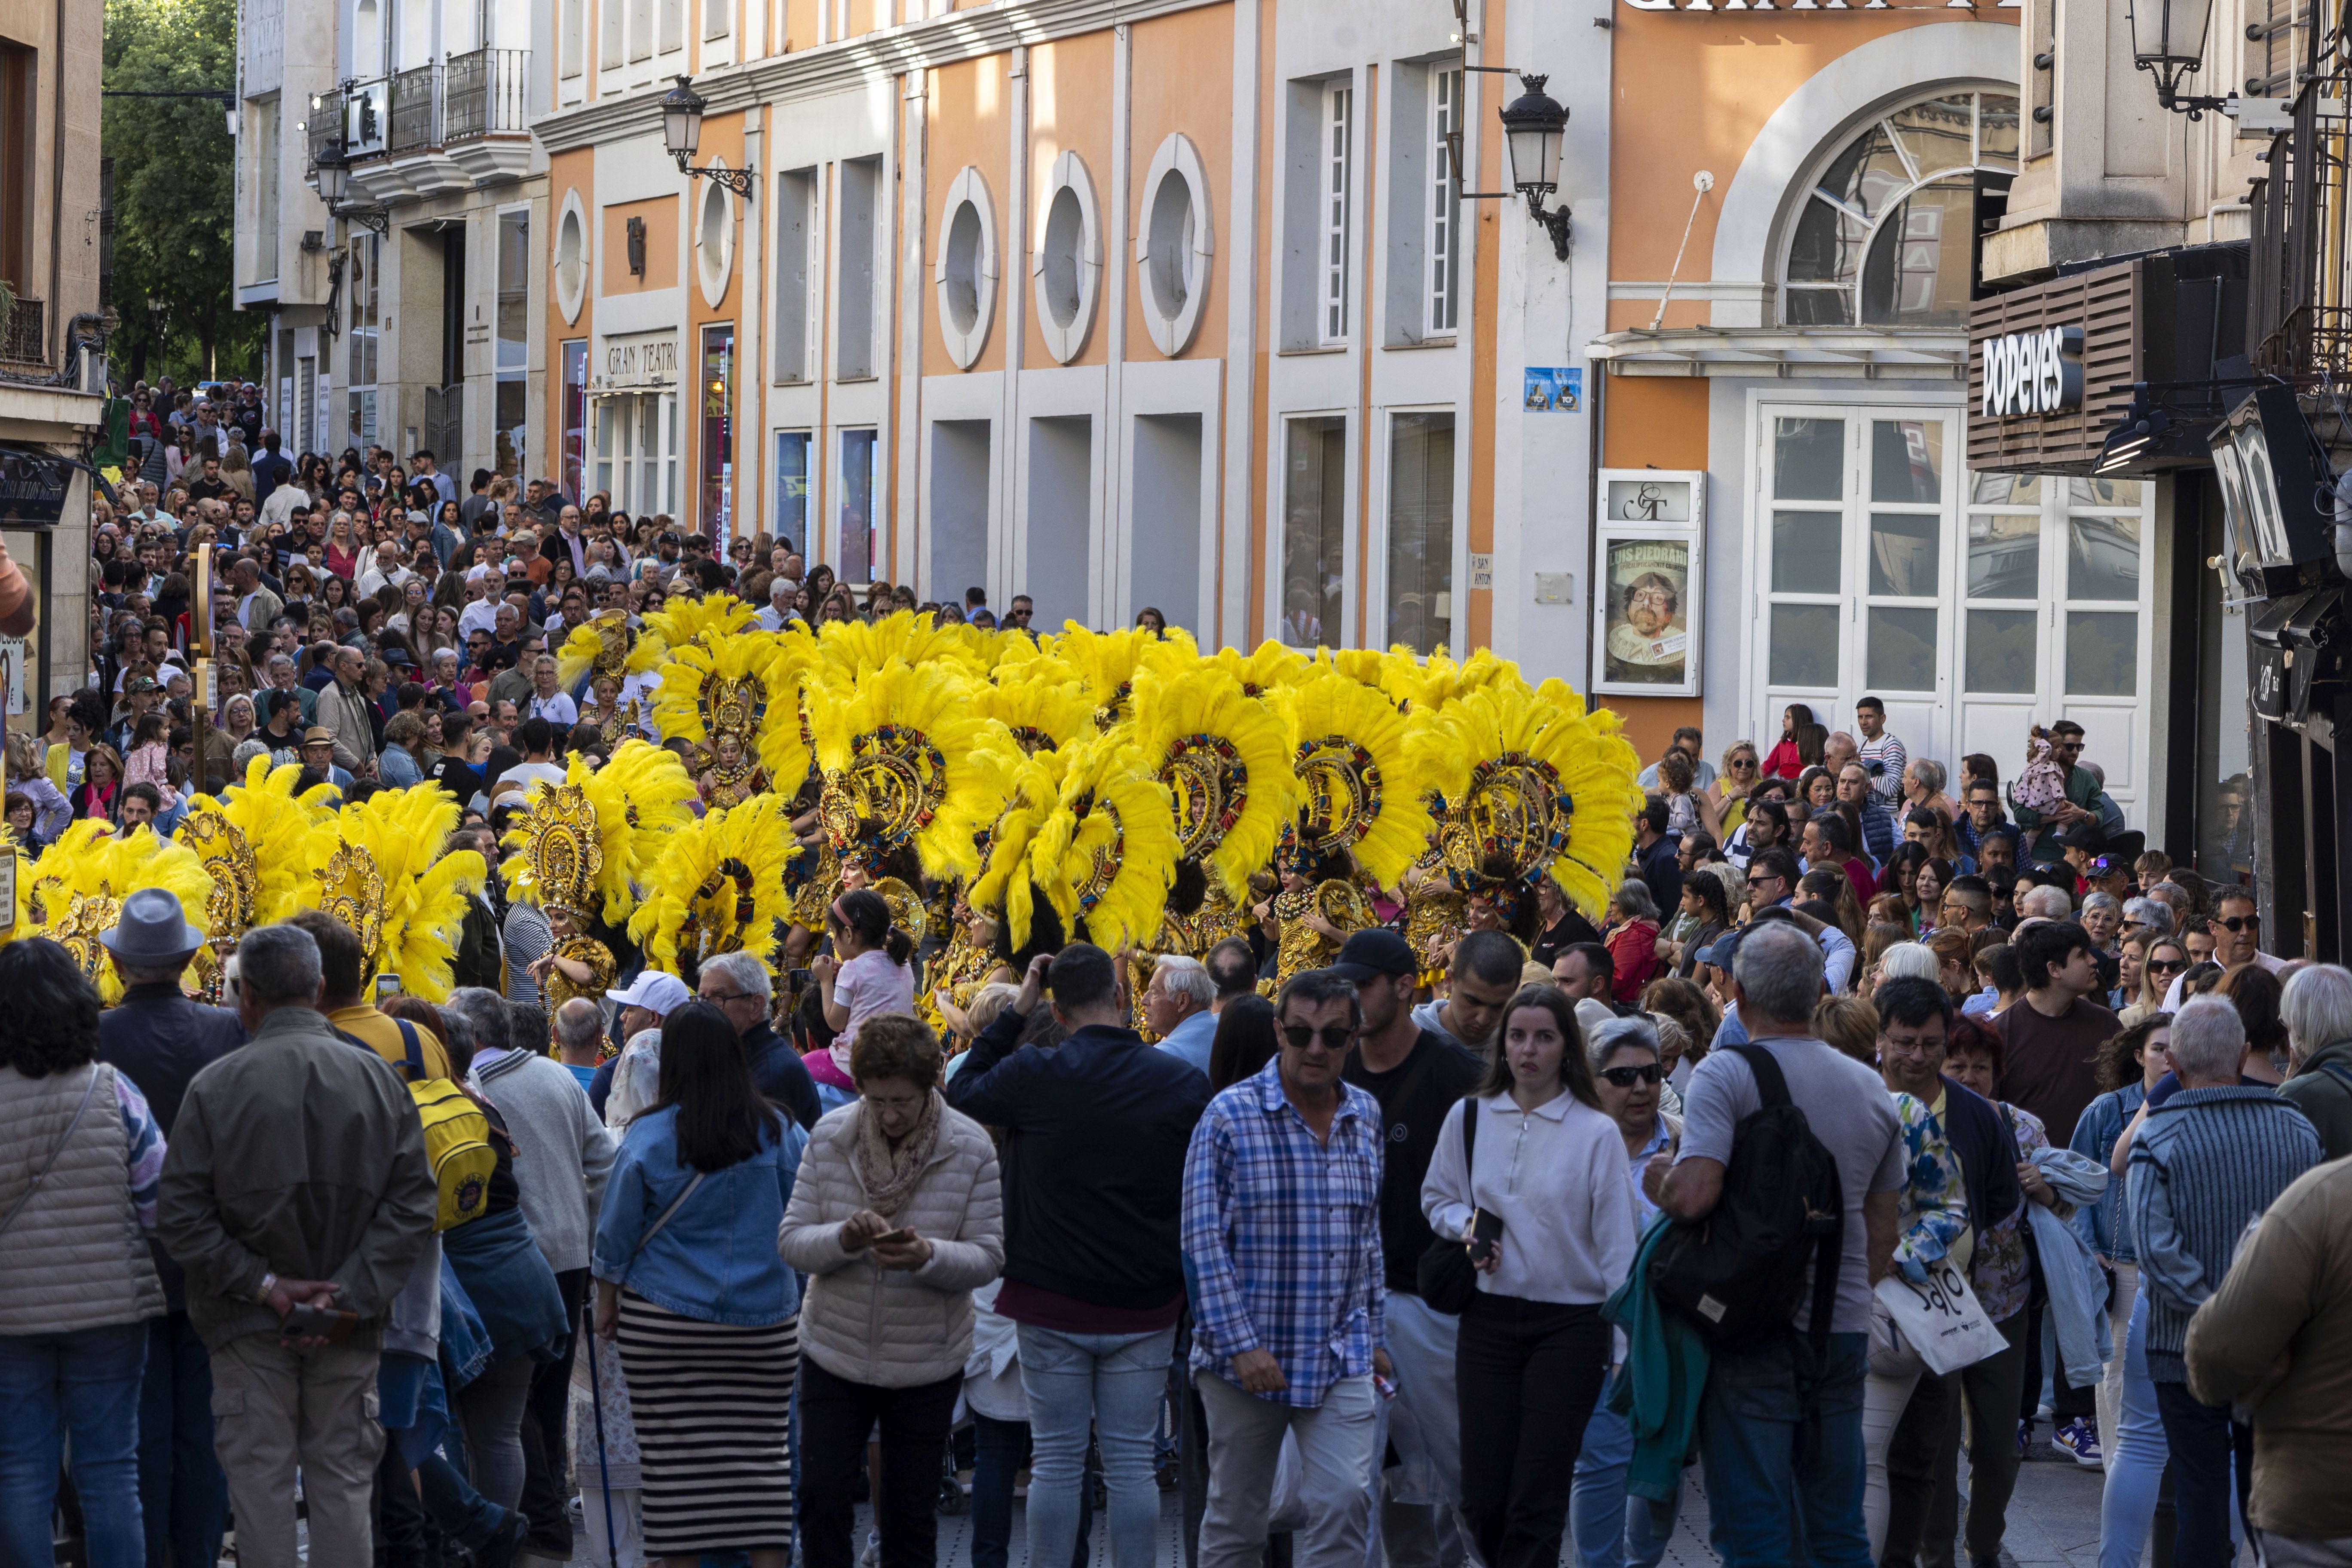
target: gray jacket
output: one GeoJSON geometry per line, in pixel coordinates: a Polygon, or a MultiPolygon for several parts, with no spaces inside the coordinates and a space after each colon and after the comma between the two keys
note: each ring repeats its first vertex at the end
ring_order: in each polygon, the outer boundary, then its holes
{"type": "Polygon", "coordinates": [[[535,1241],[551,1270],[559,1274],[589,1268],[592,1231],[618,1146],[571,1071],[551,1058],[525,1050],[509,1049],[475,1066],[468,1080],[503,1116],[517,1150],[514,1170],[522,1210],[535,1241]]]}
{"type": "Polygon", "coordinates": [[[415,1103],[397,1071],[373,1052],[338,1037],[321,1014],[289,1006],[269,1014],[246,1046],[207,1067],[190,1083],[169,1143],[159,1194],[159,1229],[166,1249],[186,1272],[187,1310],[208,1348],[244,1334],[277,1331],[278,1320],[255,1299],[264,1275],[332,1281],[341,1304],[371,1326],[380,1326],[433,1233],[438,1198],[415,1103]]]}

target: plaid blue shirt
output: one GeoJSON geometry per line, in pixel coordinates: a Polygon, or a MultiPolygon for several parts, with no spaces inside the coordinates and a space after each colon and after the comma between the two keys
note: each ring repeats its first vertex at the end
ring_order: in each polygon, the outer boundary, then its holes
{"type": "Polygon", "coordinates": [[[1276,1063],[1214,1097],[1193,1131],[1186,1160],[1181,1241],[1194,1287],[1195,1336],[1191,1365],[1232,1379],[1232,1357],[1255,1349],[1267,1350],[1279,1363],[1287,1387],[1263,1399],[1303,1408],[1318,1407],[1337,1380],[1367,1374],[1383,1338],[1381,1287],[1385,1269],[1377,1214],[1381,1173],[1383,1119],[1372,1096],[1344,1082],[1328,1141],[1319,1141],[1286,1099],[1276,1063]]]}

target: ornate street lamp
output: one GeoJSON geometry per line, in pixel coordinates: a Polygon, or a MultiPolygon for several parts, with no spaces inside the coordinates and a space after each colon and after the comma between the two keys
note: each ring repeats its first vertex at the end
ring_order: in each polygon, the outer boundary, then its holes
{"type": "Polygon", "coordinates": [[[389,219],[388,209],[382,205],[358,205],[344,206],[343,202],[350,190],[350,160],[341,135],[322,143],[313,158],[312,169],[318,191],[332,216],[349,219],[381,237],[388,234],[389,219]]]}
{"type": "Polygon", "coordinates": [[[1565,128],[1570,117],[1568,109],[1543,91],[1549,76],[1486,66],[1466,66],[1468,71],[1518,76],[1523,94],[1499,110],[1514,190],[1510,192],[1475,192],[1463,189],[1459,131],[1447,133],[1447,143],[1457,196],[1463,199],[1506,199],[1514,195],[1526,198],[1531,218],[1550,237],[1558,259],[1568,259],[1572,217],[1568,207],[1546,208],[1545,200],[1558,191],[1565,128]]]}
{"type": "Polygon", "coordinates": [[[2200,119],[2205,110],[2225,109],[2227,97],[2182,96],[2180,89],[2186,79],[2200,70],[2213,0],[2132,0],[2127,12],[2135,65],[2154,76],[2159,105],[2167,110],[2186,112],[2191,120],[2200,119]]]}
{"type": "Polygon", "coordinates": [[[708,177],[748,201],[753,195],[752,173],[748,169],[691,168],[689,161],[698,151],[705,101],[693,91],[688,76],[677,75],[677,87],[658,100],[664,125],[666,146],[684,175],[708,177]]]}

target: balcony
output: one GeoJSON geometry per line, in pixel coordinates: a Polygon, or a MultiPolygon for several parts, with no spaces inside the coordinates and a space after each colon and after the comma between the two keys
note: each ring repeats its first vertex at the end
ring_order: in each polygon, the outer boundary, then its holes
{"type": "Polygon", "coordinates": [[[45,308],[43,300],[18,297],[9,315],[5,331],[0,331],[0,363],[20,368],[48,365],[45,327],[45,308]]]}
{"type": "Polygon", "coordinates": [[[315,164],[322,152],[346,132],[349,112],[345,97],[341,88],[334,88],[316,96],[304,126],[310,163],[315,164]]]}
{"type": "Polygon", "coordinates": [[[450,157],[480,184],[520,178],[529,171],[530,153],[528,111],[530,50],[485,48],[447,59],[444,78],[445,144],[450,157]]]}
{"type": "Polygon", "coordinates": [[[390,132],[385,144],[386,153],[393,157],[440,147],[442,141],[441,68],[437,61],[398,73],[390,78],[390,132]]]}

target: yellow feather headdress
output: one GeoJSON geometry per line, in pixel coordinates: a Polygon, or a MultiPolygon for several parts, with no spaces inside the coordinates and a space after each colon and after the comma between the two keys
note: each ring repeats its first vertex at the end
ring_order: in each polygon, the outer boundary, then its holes
{"type": "Polygon", "coordinates": [[[764,713],[772,707],[768,677],[777,653],[775,634],[754,629],[671,648],[652,708],[652,721],[664,738],[691,741],[705,765],[720,735],[731,734],[740,742],[745,757],[757,755],[764,713]]]}
{"type": "Polygon", "coordinates": [[[1208,666],[1143,668],[1136,681],[1132,738],[1171,793],[1181,857],[1200,860],[1237,903],[1245,899],[1249,876],[1266,865],[1293,811],[1296,784],[1286,726],[1265,702],[1246,697],[1233,675],[1208,666]]]}
{"type": "Polygon", "coordinates": [[[301,768],[294,763],[273,767],[266,755],[250,759],[241,784],[219,796],[194,795],[175,837],[199,855],[215,884],[208,906],[208,929],[215,935],[239,934],[254,927],[274,923],[309,903],[315,889],[310,856],[313,828],[334,817],[338,795],[331,784],[321,784],[298,795],[301,768]]]}
{"type": "Polygon", "coordinates": [[[1405,720],[1381,693],[1327,668],[1276,694],[1289,721],[1293,742],[1293,768],[1302,793],[1297,835],[1304,848],[1318,856],[1348,851],[1365,873],[1382,886],[1393,886],[1424,850],[1434,822],[1423,795],[1428,787],[1405,720]]]}
{"type": "Polygon", "coordinates": [[[1435,717],[1444,737],[1425,752],[1447,805],[1439,837],[1449,878],[1465,891],[1482,884],[1492,858],[1506,858],[1522,887],[1548,872],[1575,903],[1595,917],[1606,907],[1622,871],[1633,840],[1632,815],[1643,799],[1635,781],[1641,764],[1615,714],[1604,710],[1587,713],[1582,698],[1558,679],[1548,680],[1530,694],[1515,677],[1465,694],[1435,717]]]}
{"type": "Polygon", "coordinates": [[[605,857],[596,808],[590,801],[585,784],[568,773],[565,784],[544,786],[531,792],[501,844],[517,852],[502,868],[509,892],[549,910],[590,919],[598,908],[605,857]]]}
{"type": "Polygon", "coordinates": [[[1148,668],[1179,671],[1198,665],[1198,649],[1190,636],[1180,629],[1170,631],[1164,638],[1140,627],[1097,633],[1069,621],[1061,635],[1053,640],[1052,652],[1077,671],[1096,706],[1097,730],[1108,730],[1131,717],[1134,689],[1139,672],[1148,668]]]}
{"type": "Polygon", "coordinates": [[[1314,663],[1306,652],[1269,638],[1247,656],[1230,647],[1218,649],[1212,658],[1212,663],[1238,679],[1246,696],[1256,697],[1287,687],[1307,677],[1314,663]]]}
{"type": "Polygon", "coordinates": [[[1156,779],[1146,755],[1118,734],[1077,746],[1064,773],[1058,805],[1040,827],[1028,854],[1031,875],[1072,931],[1082,920],[1087,940],[1112,952],[1150,941],[1157,934],[1180,855],[1169,787],[1156,779]]]}
{"type": "Polygon", "coordinates": [[[821,627],[818,636],[823,679],[830,683],[856,684],[896,661],[919,669],[949,665],[971,675],[982,674],[986,663],[969,627],[937,626],[934,616],[898,610],[871,623],[855,621],[829,623],[821,627]]]}
{"type": "Polygon", "coordinates": [[[664,839],[660,858],[646,876],[647,894],[628,924],[629,934],[643,946],[649,967],[665,973],[682,973],[681,943],[692,937],[690,955],[696,963],[720,952],[750,950],[765,964],[773,959],[778,922],[790,917],[793,900],[784,882],[786,866],[801,853],[792,830],[787,800],[772,794],[756,795],[731,810],[717,811],[664,839]]]}
{"type": "Polygon", "coordinates": [[[1029,853],[1040,831],[1060,805],[1061,783],[1074,753],[1066,749],[1052,749],[1024,757],[1011,766],[1008,803],[995,823],[985,858],[985,868],[970,885],[965,900],[973,909],[1002,911],[1013,952],[1027,947],[1034,915],[1034,890],[1029,869],[1029,853]]]}
{"type": "Polygon", "coordinates": [[[556,651],[559,682],[567,691],[592,673],[609,676],[619,682],[628,671],[635,639],[624,611],[603,612],[572,629],[556,651]]]}
{"type": "Polygon", "coordinates": [[[194,851],[158,837],[146,826],[120,838],[105,820],[88,819],[72,824],[33,866],[16,935],[49,937],[66,947],[108,1006],[120,1000],[124,988],[99,938],[118,922],[122,901],[133,891],[162,887],[179,900],[184,920],[199,929],[206,929],[206,903],[214,884],[194,851]]]}
{"type": "Polygon", "coordinates": [[[806,689],[810,727],[824,784],[819,810],[835,849],[883,852],[911,842],[928,876],[971,876],[981,868],[974,836],[993,824],[1010,789],[1017,752],[1003,726],[976,713],[971,699],[977,680],[951,664],[915,668],[894,659],[850,689],[813,682],[806,689]]]}
{"type": "Polygon", "coordinates": [[[694,826],[695,783],[675,753],[640,740],[625,742],[604,765],[592,771],[576,753],[568,765],[566,784],[581,786],[594,815],[601,860],[594,890],[607,919],[616,923],[627,918],[636,905],[635,889],[667,848],[667,838],[694,826]]]}
{"type": "Polygon", "coordinates": [[[1050,751],[1096,733],[1096,706],[1075,668],[1056,658],[1042,655],[1024,660],[999,663],[992,680],[975,685],[973,695],[976,712],[1002,722],[1024,753],[1050,751]]]}
{"type": "Polygon", "coordinates": [[[362,802],[347,805],[311,832],[314,889],[302,901],[338,918],[359,935],[366,962],[363,979],[381,973],[399,974],[404,990],[436,1004],[449,995],[456,947],[470,897],[482,888],[488,873],[482,856],[471,849],[442,853],[444,842],[459,819],[458,804],[437,785],[428,784],[377,793],[362,802]]]}

